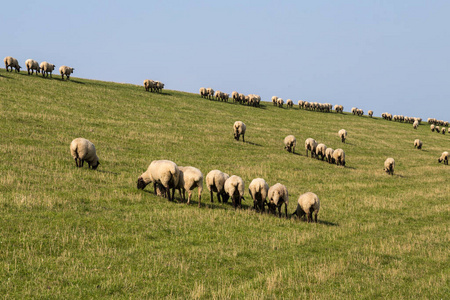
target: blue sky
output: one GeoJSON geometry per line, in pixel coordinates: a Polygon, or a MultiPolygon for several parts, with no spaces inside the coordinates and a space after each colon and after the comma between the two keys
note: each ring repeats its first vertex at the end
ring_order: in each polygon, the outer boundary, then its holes
{"type": "Polygon", "coordinates": [[[24,68],[26,58],[32,58],[40,62],[45,60],[58,66],[67,65],[76,68],[72,76],[141,85],[145,78],[163,81],[168,89],[198,93],[198,89],[203,86],[230,93],[234,90],[245,94],[256,93],[268,102],[273,94],[284,99],[315,101],[323,103],[342,104],[347,112],[354,106],[367,111],[372,109],[377,117],[386,112],[425,119],[429,117],[450,121],[450,1],[326,1],[72,1],[17,1],[2,2],[2,10],[0,38],[2,55],[16,57],[24,68]]]}

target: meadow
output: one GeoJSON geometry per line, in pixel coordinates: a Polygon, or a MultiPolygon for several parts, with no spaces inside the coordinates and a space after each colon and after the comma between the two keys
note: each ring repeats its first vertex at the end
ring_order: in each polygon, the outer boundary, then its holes
{"type": "Polygon", "coordinates": [[[249,299],[448,299],[450,292],[449,233],[450,187],[450,167],[436,162],[442,152],[450,150],[450,135],[432,133],[425,122],[415,131],[412,125],[351,114],[324,113],[274,107],[270,102],[259,108],[202,99],[199,95],[167,89],[160,93],[149,93],[141,86],[75,78],[65,82],[55,73],[52,79],[7,72],[0,68],[0,294],[3,299],[23,298],[64,299],[110,298],[249,299]],[[140,191],[136,187],[137,177],[156,159],[169,159],[182,166],[193,165],[205,174],[214,169],[241,176],[246,185],[244,209],[234,210],[230,204],[212,203],[205,184],[200,209],[195,195],[190,206],[178,202],[178,191],[175,203],[154,195],[151,185],[140,191]],[[287,186],[290,195],[288,213],[294,212],[299,194],[310,191],[319,195],[321,207],[316,225],[293,218],[287,219],[254,212],[247,187],[253,178],[262,177],[271,185],[280,182],[287,186]],[[94,143],[101,163],[97,171],[76,167],[68,146],[75,137],[85,137],[94,143]],[[335,149],[342,148],[346,154],[346,168],[305,156],[304,141],[309,136],[335,149]],[[238,119],[248,125],[244,143],[233,140],[232,125],[238,119]],[[290,134],[297,138],[296,154],[284,150],[283,138],[290,134]],[[383,163],[388,156],[396,159],[395,173],[392,177],[383,172],[383,163]],[[344,127],[348,132],[347,142],[343,144],[336,133],[344,127]],[[417,137],[423,141],[423,150],[414,149],[413,142],[417,137]]]}

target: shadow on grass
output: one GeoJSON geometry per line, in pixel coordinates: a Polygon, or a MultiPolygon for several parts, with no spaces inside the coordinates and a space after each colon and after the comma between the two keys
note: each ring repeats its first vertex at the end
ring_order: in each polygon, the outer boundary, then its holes
{"type": "Polygon", "coordinates": [[[119,175],[119,173],[109,171],[101,170],[97,170],[98,172],[103,173],[110,174],[119,175]]]}
{"type": "Polygon", "coordinates": [[[247,141],[245,143],[255,146],[262,147],[262,145],[255,143],[247,141]]]}
{"type": "MultiPolygon", "coordinates": [[[[320,219],[316,222],[319,224],[329,226],[336,226],[336,227],[340,225],[337,223],[335,223],[327,221],[321,220],[320,219]]],[[[303,218],[298,218],[294,216],[292,217],[297,219],[294,219],[298,222],[307,223],[307,219],[302,217],[303,218]]]]}

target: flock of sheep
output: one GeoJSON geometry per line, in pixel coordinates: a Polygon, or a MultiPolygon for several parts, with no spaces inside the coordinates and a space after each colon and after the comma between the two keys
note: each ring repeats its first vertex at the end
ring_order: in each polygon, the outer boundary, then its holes
{"type": "MultiPolygon", "coordinates": [[[[43,77],[48,77],[49,73],[52,78],[52,73],[56,66],[45,61],[40,64],[35,60],[31,59],[27,59],[25,62],[28,74],[31,75],[36,71],[36,75],[41,72],[43,77]]],[[[12,72],[14,67],[16,72],[20,72],[21,67],[18,62],[18,60],[10,56],[6,56],[4,60],[6,71],[12,72]]],[[[64,65],[58,69],[63,80],[65,75],[68,81],[70,78],[70,74],[72,74],[75,69],[64,65]]]]}

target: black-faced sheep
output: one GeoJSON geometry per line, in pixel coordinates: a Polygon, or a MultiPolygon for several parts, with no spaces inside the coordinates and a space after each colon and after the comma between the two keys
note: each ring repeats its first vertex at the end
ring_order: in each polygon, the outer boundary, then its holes
{"type": "Polygon", "coordinates": [[[147,170],[139,176],[137,183],[137,189],[144,189],[149,183],[153,182],[154,189],[155,195],[157,190],[157,183],[163,187],[164,196],[170,201],[174,199],[175,187],[177,189],[180,177],[180,172],[177,165],[173,162],[168,160],[153,160],[150,164],[147,170]],[[172,197],[170,194],[170,189],[172,189],[172,197]]]}
{"type": "Polygon", "coordinates": [[[289,135],[285,137],[284,142],[285,147],[283,148],[289,152],[291,152],[295,153],[296,141],[296,140],[295,136],[291,135],[289,135]]]}
{"type": "Polygon", "coordinates": [[[333,156],[334,151],[335,150],[331,148],[327,148],[325,152],[326,160],[327,162],[331,164],[331,163],[335,163],[333,156]]]}
{"type": "Polygon", "coordinates": [[[208,95],[206,88],[202,87],[199,89],[199,92],[202,98],[206,98],[208,95]]]}
{"type": "Polygon", "coordinates": [[[286,218],[288,217],[287,211],[288,199],[288,192],[287,187],[280,183],[277,183],[269,188],[268,195],[268,205],[269,211],[275,214],[276,212],[276,208],[278,208],[279,217],[281,217],[281,207],[284,202],[285,206],[285,210],[286,218]]]}
{"type": "Polygon", "coordinates": [[[296,215],[300,218],[306,215],[307,215],[307,222],[309,223],[313,221],[312,215],[314,212],[314,222],[317,223],[317,216],[320,209],[320,201],[317,195],[311,192],[309,192],[302,194],[298,199],[298,204],[296,210],[292,215],[296,215]]]}
{"type": "Polygon", "coordinates": [[[316,150],[316,158],[319,159],[319,154],[320,156],[323,161],[326,156],[326,152],[325,154],[327,147],[325,144],[321,143],[317,145],[316,150]]]}
{"type": "Polygon", "coordinates": [[[241,208],[241,203],[244,198],[243,196],[245,187],[243,179],[241,177],[234,175],[233,175],[227,179],[225,183],[225,191],[232,200],[233,207],[236,209],[237,207],[241,208]]]}
{"type": "Polygon", "coordinates": [[[444,165],[448,165],[448,162],[449,152],[446,151],[442,153],[440,159],[439,157],[438,161],[440,164],[443,160],[444,161],[444,165]]]}
{"type": "Polygon", "coordinates": [[[7,72],[9,67],[11,73],[13,68],[14,68],[16,72],[20,72],[21,67],[20,66],[17,59],[14,58],[10,56],[8,56],[4,58],[4,61],[6,70],[7,72]]]}
{"type": "Polygon", "coordinates": [[[42,74],[43,77],[48,77],[48,75],[49,73],[51,78],[52,77],[52,73],[55,68],[55,65],[49,63],[45,61],[40,64],[40,67],[42,74]]]}
{"type": "Polygon", "coordinates": [[[233,126],[234,139],[235,138],[238,142],[241,135],[242,135],[243,142],[245,142],[244,136],[245,136],[246,129],[246,125],[241,121],[236,121],[233,126]]]}
{"type": "Polygon", "coordinates": [[[385,162],[384,163],[384,171],[389,174],[392,175],[394,174],[395,162],[396,161],[392,158],[387,158],[385,162]]]}
{"type": "Polygon", "coordinates": [[[36,72],[36,76],[39,72],[40,74],[40,68],[38,62],[32,59],[27,59],[25,62],[28,74],[31,75],[32,75],[35,69],[36,72]]]}
{"type": "Polygon", "coordinates": [[[75,69],[67,66],[61,66],[59,69],[60,75],[61,73],[62,80],[64,80],[64,76],[65,74],[68,81],[70,78],[70,74],[72,74],[74,70],[75,69]]]}
{"type": "Polygon", "coordinates": [[[77,167],[83,167],[84,160],[88,163],[89,167],[95,170],[98,166],[100,164],[99,161],[94,144],[88,140],[84,138],[77,138],[72,141],[70,145],[70,149],[71,155],[75,161],[77,167]]]}
{"type": "Polygon", "coordinates": [[[341,139],[341,140],[344,144],[347,136],[347,131],[344,129],[340,129],[342,130],[339,130],[338,134],[341,139]]]}
{"type": "Polygon", "coordinates": [[[420,139],[416,139],[414,142],[414,148],[421,149],[422,147],[422,141],[420,139]]]}
{"type": "Polygon", "coordinates": [[[311,153],[311,157],[312,159],[315,155],[317,144],[317,143],[314,139],[310,138],[307,138],[305,141],[306,156],[308,157],[308,149],[311,153]]]}
{"type": "Polygon", "coordinates": [[[334,150],[333,154],[333,158],[334,160],[338,166],[341,165],[345,167],[345,151],[344,153],[343,149],[337,148],[339,149],[334,150]]]}
{"type": "Polygon", "coordinates": [[[201,207],[201,195],[203,188],[203,176],[202,172],[198,169],[194,167],[190,166],[179,166],[178,168],[180,172],[179,180],[178,184],[178,188],[180,191],[180,197],[181,195],[181,189],[183,193],[183,202],[185,199],[185,191],[188,190],[188,199],[187,203],[189,206],[192,195],[192,190],[197,187],[198,189],[198,207],[201,207]]]}
{"type": "Polygon", "coordinates": [[[217,198],[219,203],[221,202],[225,203],[228,201],[229,197],[224,188],[226,180],[229,178],[229,175],[218,170],[212,170],[207,174],[206,179],[206,184],[211,196],[211,204],[213,201],[213,192],[217,193],[217,198]]]}
{"type": "Polygon", "coordinates": [[[265,210],[265,206],[266,200],[268,193],[269,187],[265,180],[261,178],[257,178],[253,180],[252,181],[249,186],[249,192],[253,200],[254,204],[254,206],[253,206],[255,210],[259,209],[262,212],[266,211],[265,210]]]}

